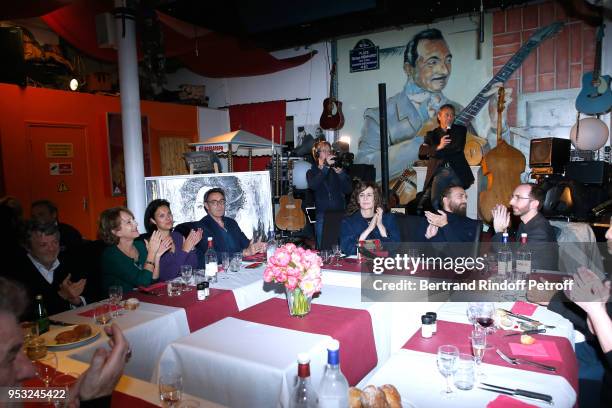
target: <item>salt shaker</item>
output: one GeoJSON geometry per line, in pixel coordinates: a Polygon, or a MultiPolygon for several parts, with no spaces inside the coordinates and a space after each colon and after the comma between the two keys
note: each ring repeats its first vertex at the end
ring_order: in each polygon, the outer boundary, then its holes
{"type": "Polygon", "coordinates": [[[433,312],[427,312],[426,315],[431,317],[433,321],[432,324],[432,334],[435,334],[437,331],[437,313],[433,312]]]}
{"type": "Polygon", "coordinates": [[[209,295],[209,283],[207,282],[202,282],[197,284],[197,299],[201,301],[206,299],[209,295]]]}
{"type": "Polygon", "coordinates": [[[421,336],[424,338],[431,338],[433,334],[433,317],[426,314],[421,316],[422,325],[421,328],[421,336]]]}

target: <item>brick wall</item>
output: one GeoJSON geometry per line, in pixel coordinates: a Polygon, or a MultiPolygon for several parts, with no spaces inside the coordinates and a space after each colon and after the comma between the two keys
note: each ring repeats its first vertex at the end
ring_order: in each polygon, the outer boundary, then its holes
{"type": "MultiPolygon", "coordinates": [[[[523,63],[521,67],[512,75],[505,85],[513,90],[515,101],[517,93],[530,93],[580,87],[582,74],[593,70],[595,51],[595,37],[596,29],[579,20],[568,18],[560,5],[551,1],[543,3],[499,11],[493,13],[493,73],[497,72],[531,35],[534,31],[555,21],[562,21],[566,24],[557,35],[541,44],[523,63]]],[[[508,110],[508,121],[510,126],[516,125],[516,103],[513,101],[508,110]]]]}

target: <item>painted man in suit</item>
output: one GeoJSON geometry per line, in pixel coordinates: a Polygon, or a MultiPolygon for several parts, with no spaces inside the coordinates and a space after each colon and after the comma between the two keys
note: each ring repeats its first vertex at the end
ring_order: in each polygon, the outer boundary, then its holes
{"type": "MultiPolygon", "coordinates": [[[[430,123],[442,105],[452,104],[458,113],[463,107],[446,97],[442,92],[448,82],[452,69],[452,54],[441,32],[436,29],[426,29],[416,34],[406,46],[404,54],[404,70],[407,76],[407,81],[402,91],[387,99],[387,121],[389,144],[389,169],[390,177],[398,176],[406,166],[410,166],[418,157],[419,146],[423,143],[423,128],[430,123]]],[[[379,108],[367,108],[364,113],[364,123],[356,157],[356,163],[374,164],[380,171],[380,139],[379,108]]],[[[490,122],[489,129],[485,126],[476,126],[481,133],[494,139],[496,124],[496,114],[495,110],[497,89],[502,84],[495,84],[485,96],[492,96],[493,100],[489,101],[489,110],[490,122]]],[[[505,103],[506,107],[511,101],[511,90],[507,89],[505,103]]],[[[506,129],[504,118],[502,127],[506,129]]],[[[381,177],[378,171],[377,178],[381,177]]]]}

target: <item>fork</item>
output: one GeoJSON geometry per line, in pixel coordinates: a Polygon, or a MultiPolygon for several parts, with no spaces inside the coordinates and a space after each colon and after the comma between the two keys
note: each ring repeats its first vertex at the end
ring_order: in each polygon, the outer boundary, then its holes
{"type": "Polygon", "coordinates": [[[513,365],[525,364],[530,365],[544,369],[552,372],[556,372],[556,368],[552,366],[547,365],[519,358],[510,357],[506,355],[500,350],[496,349],[497,354],[505,361],[513,365]]]}

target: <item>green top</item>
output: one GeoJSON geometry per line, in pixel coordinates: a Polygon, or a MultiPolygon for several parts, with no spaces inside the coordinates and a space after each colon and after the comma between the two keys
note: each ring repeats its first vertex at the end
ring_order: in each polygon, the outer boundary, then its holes
{"type": "Polygon", "coordinates": [[[134,262],[134,260],[126,255],[115,245],[106,248],[102,255],[102,262],[103,284],[105,293],[111,285],[122,286],[124,293],[131,291],[136,287],[141,286],[149,286],[153,281],[152,272],[143,268],[147,255],[146,247],[143,241],[137,240],[133,243],[137,249],[139,254],[138,263],[134,262]]]}

